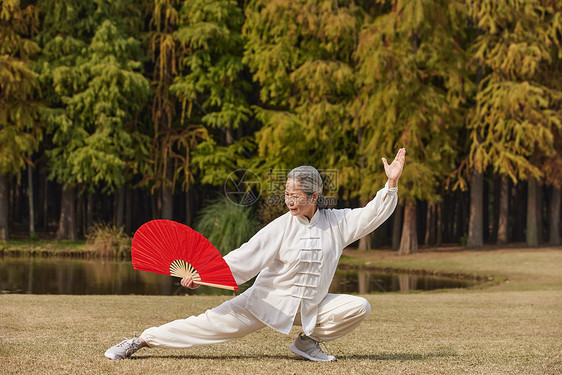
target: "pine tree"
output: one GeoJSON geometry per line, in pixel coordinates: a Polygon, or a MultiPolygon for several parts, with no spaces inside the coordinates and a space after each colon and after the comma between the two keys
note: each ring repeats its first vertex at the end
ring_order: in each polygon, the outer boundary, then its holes
{"type": "MultiPolygon", "coordinates": [[[[41,85],[42,97],[46,105],[41,114],[47,125],[47,131],[53,139],[48,143],[57,144],[58,140],[54,137],[54,133],[59,130],[71,131],[73,125],[67,113],[65,100],[75,94],[79,88],[74,85],[78,78],[73,75],[77,60],[84,52],[95,27],[92,15],[95,8],[93,2],[83,2],[76,0],[39,0],[37,4],[40,11],[42,20],[37,40],[42,48],[42,52],[38,59],[36,68],[39,73],[39,78],[41,85]]],[[[75,200],[75,193],[76,185],[62,182],[63,188],[59,221],[58,238],[77,238],[75,200]]]]}
{"type": "Polygon", "coordinates": [[[32,5],[22,7],[19,0],[3,0],[0,6],[0,242],[9,240],[8,215],[9,178],[18,177],[21,170],[31,163],[31,155],[37,150],[43,134],[43,125],[39,118],[38,113],[40,104],[37,100],[38,94],[38,76],[32,69],[32,59],[39,51],[39,46],[31,38],[36,32],[38,21],[38,16],[36,7],[32,5]]]}
{"type": "Polygon", "coordinates": [[[361,139],[358,155],[365,158],[366,171],[362,171],[361,192],[385,182],[384,170],[380,166],[380,155],[391,159],[400,146],[407,149],[407,164],[400,180],[400,195],[405,202],[404,223],[400,248],[400,253],[417,252],[416,213],[416,200],[435,201],[440,200],[438,187],[451,173],[457,153],[457,145],[466,86],[464,79],[465,56],[463,52],[464,10],[461,1],[433,1],[403,2],[395,1],[381,2],[381,13],[368,23],[360,35],[356,53],[360,90],[354,104],[354,126],[361,139]]]}
{"type": "Polygon", "coordinates": [[[139,159],[148,154],[147,142],[134,127],[135,114],[146,104],[149,94],[149,82],[140,74],[141,62],[140,42],[132,38],[127,38],[110,20],[105,20],[98,28],[84,56],[77,60],[75,85],[83,89],[66,100],[68,116],[73,125],[68,128],[59,128],[54,133],[55,147],[51,153],[53,157],[53,174],[60,183],[81,185],[89,189],[99,188],[106,192],[111,192],[125,184],[127,176],[138,169],[139,159]]]}
{"type": "MultiPolygon", "coordinates": [[[[354,188],[348,189],[346,176],[354,166],[349,165],[348,153],[353,153],[357,143],[350,130],[352,114],[350,110],[356,89],[353,54],[364,14],[352,1],[341,5],[329,0],[305,1],[276,0],[272,1],[258,0],[248,3],[243,31],[247,40],[244,60],[248,65],[259,88],[259,104],[253,107],[257,119],[262,126],[255,134],[257,154],[253,161],[252,169],[264,176],[275,170],[282,174],[299,165],[313,165],[320,170],[338,169],[338,185],[344,187],[344,196],[354,196],[354,188]]],[[[338,191],[325,191],[326,195],[337,195],[338,191]]],[[[273,191],[265,191],[266,195],[280,193],[273,191]]]]}
{"type": "MultiPolygon", "coordinates": [[[[248,123],[251,113],[247,98],[252,86],[244,76],[245,67],[242,62],[244,43],[241,33],[244,18],[242,10],[234,0],[194,0],[184,2],[180,12],[181,25],[173,37],[179,42],[181,54],[180,63],[181,72],[170,89],[178,97],[182,104],[182,124],[186,124],[188,134],[199,134],[201,139],[207,138],[197,145],[198,150],[192,162],[198,165],[203,183],[224,184],[226,176],[235,169],[239,153],[244,150],[246,141],[234,136],[243,131],[242,127],[248,123]],[[207,132],[215,136],[207,137],[207,132]]],[[[197,146],[195,141],[184,148],[186,156],[180,165],[183,169],[184,181],[184,189],[188,188],[187,182],[191,182],[193,165],[189,163],[189,153],[197,146]]]]}
{"type": "MultiPolygon", "coordinates": [[[[560,90],[549,83],[555,70],[553,62],[560,58],[560,5],[552,1],[531,1],[521,2],[481,0],[467,2],[471,16],[481,32],[471,50],[473,67],[483,75],[475,98],[476,104],[471,110],[468,117],[471,144],[470,161],[476,173],[483,173],[489,165],[495,173],[509,176],[515,183],[520,180],[529,180],[531,185],[529,191],[533,192],[534,181],[544,177],[538,161],[541,156],[552,156],[555,152],[554,135],[562,126],[561,116],[557,111],[562,95],[560,90]]],[[[529,245],[538,244],[536,218],[529,217],[527,232],[529,245]]],[[[533,195],[528,200],[531,204],[537,200],[533,195]]]]}
{"type": "Polygon", "coordinates": [[[320,162],[324,166],[334,165],[338,162],[332,151],[338,146],[346,124],[349,123],[349,106],[355,92],[355,80],[352,62],[352,55],[358,34],[360,17],[359,10],[353,3],[339,7],[332,1],[253,1],[248,6],[246,23],[244,27],[245,34],[248,39],[245,58],[256,80],[260,85],[260,98],[262,105],[256,108],[257,117],[264,125],[256,135],[260,157],[268,164],[285,168],[299,164],[320,162]]]}
{"type": "Polygon", "coordinates": [[[141,17],[139,13],[131,10],[132,2],[123,1],[113,2],[99,0],[91,3],[64,1],[53,4],[48,1],[40,3],[45,14],[44,31],[39,37],[45,47],[41,67],[49,108],[45,113],[52,135],[53,148],[47,152],[50,162],[50,177],[57,180],[64,188],[58,238],[76,238],[75,211],[74,207],[76,189],[87,190],[101,189],[108,193],[121,187],[142,162],[142,157],[148,153],[146,142],[135,128],[135,114],[145,103],[149,93],[148,81],[140,74],[142,54],[139,42],[125,34],[135,32],[135,19],[141,17]]]}
{"type": "MultiPolygon", "coordinates": [[[[543,153],[539,158],[539,162],[540,168],[544,175],[544,184],[550,191],[548,199],[549,245],[558,246],[562,243],[560,230],[560,226],[562,176],[562,127],[559,126],[553,130],[553,147],[556,152],[552,153],[543,153]]],[[[546,69],[542,69],[540,81],[558,93],[555,98],[552,104],[552,109],[556,109],[561,123],[562,121],[562,111],[560,111],[562,104],[562,8],[559,2],[549,1],[544,4],[548,12],[548,21],[547,33],[552,41],[551,55],[552,61],[546,69]]]]}

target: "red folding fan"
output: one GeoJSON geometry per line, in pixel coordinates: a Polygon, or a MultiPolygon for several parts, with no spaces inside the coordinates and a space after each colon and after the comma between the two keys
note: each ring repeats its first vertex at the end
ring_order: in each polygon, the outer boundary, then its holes
{"type": "Polygon", "coordinates": [[[133,238],[131,256],[134,269],[174,276],[182,278],[191,276],[195,283],[226,289],[238,290],[238,287],[232,275],[229,267],[217,249],[202,235],[188,226],[169,220],[153,220],[144,224],[138,229],[133,238]]]}

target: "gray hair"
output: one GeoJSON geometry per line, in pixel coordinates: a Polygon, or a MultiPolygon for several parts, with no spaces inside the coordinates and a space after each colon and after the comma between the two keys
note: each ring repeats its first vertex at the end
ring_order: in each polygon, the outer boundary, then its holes
{"type": "Polygon", "coordinates": [[[301,184],[301,187],[304,193],[310,198],[315,192],[318,193],[318,198],[316,202],[318,209],[323,209],[327,207],[327,202],[323,194],[323,184],[321,176],[317,169],[311,166],[299,166],[290,171],[287,176],[287,179],[293,179],[301,184]]]}

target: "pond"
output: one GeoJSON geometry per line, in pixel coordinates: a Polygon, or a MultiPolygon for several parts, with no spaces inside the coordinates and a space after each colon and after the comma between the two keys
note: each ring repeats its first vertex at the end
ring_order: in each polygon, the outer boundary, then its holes
{"type": "MultiPolygon", "coordinates": [[[[220,295],[232,294],[232,291],[203,286],[195,290],[191,290],[181,287],[178,279],[169,276],[134,270],[130,261],[109,261],[68,258],[16,257],[0,257],[0,293],[59,294],[85,295],[100,294],[178,295],[185,294],[220,295]]],[[[445,288],[463,288],[475,285],[479,281],[463,279],[373,271],[362,269],[345,269],[337,271],[329,290],[332,293],[363,293],[440,289],[445,288]]],[[[250,282],[240,286],[241,291],[248,289],[250,282]]]]}

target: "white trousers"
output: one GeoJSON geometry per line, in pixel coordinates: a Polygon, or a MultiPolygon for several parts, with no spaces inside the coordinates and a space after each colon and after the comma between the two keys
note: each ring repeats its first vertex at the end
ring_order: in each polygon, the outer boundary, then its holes
{"type": "MultiPolygon", "coordinates": [[[[153,327],[144,331],[140,337],[151,347],[168,348],[185,348],[222,342],[240,338],[265,327],[266,325],[245,309],[247,298],[243,293],[198,316],[192,316],[186,319],[176,320],[158,327],[153,327]]],[[[328,294],[319,305],[316,327],[310,337],[317,341],[330,341],[338,338],[352,331],[366,318],[370,311],[370,306],[367,300],[361,297],[341,294],[328,294]]],[[[301,325],[300,315],[296,315],[294,325],[301,325]]]]}

